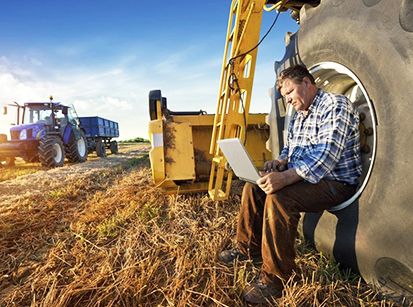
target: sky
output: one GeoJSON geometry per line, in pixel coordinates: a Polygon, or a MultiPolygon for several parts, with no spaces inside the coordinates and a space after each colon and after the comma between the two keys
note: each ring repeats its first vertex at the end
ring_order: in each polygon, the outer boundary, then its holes
{"type": "MultiPolygon", "coordinates": [[[[98,116],[119,122],[120,140],[138,137],[148,138],[149,107],[148,96],[150,90],[160,89],[168,102],[168,108],[173,111],[194,111],[202,109],[213,115],[216,107],[230,5],[230,0],[189,1],[82,0],[2,1],[0,3],[0,104],[31,101],[47,101],[51,94],[55,101],[74,106],[79,116],[98,116]]],[[[250,112],[269,112],[271,108],[268,90],[274,83],[274,61],[282,58],[284,54],[284,36],[287,31],[296,32],[297,26],[288,13],[283,13],[272,31],[259,47],[250,112]]],[[[275,17],[275,12],[264,12],[261,30],[261,36],[267,31],[275,17]]],[[[0,114],[0,133],[6,133],[12,120],[10,112],[7,116],[0,114]]]]}

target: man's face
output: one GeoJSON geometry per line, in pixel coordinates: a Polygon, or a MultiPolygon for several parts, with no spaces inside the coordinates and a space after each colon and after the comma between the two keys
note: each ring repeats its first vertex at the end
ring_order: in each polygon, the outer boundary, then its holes
{"type": "Polygon", "coordinates": [[[285,79],[282,84],[280,91],[281,94],[284,98],[287,103],[291,103],[293,107],[294,107],[296,111],[304,111],[308,109],[311,104],[314,97],[309,89],[312,85],[308,78],[304,78],[301,83],[297,83],[290,79],[285,79]]]}

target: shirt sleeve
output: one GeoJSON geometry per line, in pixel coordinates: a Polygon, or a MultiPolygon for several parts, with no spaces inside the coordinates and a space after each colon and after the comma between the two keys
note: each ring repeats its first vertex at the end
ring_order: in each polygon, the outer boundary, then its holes
{"type": "Polygon", "coordinates": [[[311,147],[302,158],[295,161],[292,166],[294,167],[298,175],[310,183],[317,183],[327,174],[331,172],[339,161],[346,145],[347,135],[349,131],[351,110],[349,105],[345,97],[337,97],[326,107],[321,116],[319,130],[317,138],[318,142],[311,147]]]}
{"type": "Polygon", "coordinates": [[[284,160],[288,159],[288,154],[289,150],[288,146],[284,146],[284,147],[281,152],[278,158],[278,160],[284,160]]]}

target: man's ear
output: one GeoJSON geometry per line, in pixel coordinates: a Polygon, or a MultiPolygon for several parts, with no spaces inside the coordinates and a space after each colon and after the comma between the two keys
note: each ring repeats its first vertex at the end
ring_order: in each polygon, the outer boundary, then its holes
{"type": "Polygon", "coordinates": [[[306,88],[309,89],[310,89],[315,86],[309,77],[304,77],[303,80],[304,83],[306,88]]]}
{"type": "Polygon", "coordinates": [[[310,79],[308,77],[304,77],[302,82],[304,82],[305,86],[308,87],[311,83],[310,79]]]}

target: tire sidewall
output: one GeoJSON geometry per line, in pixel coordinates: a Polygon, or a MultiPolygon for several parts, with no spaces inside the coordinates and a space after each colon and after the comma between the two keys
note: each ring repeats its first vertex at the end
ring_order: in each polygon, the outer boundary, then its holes
{"type": "Polygon", "coordinates": [[[42,165],[46,167],[59,167],[64,165],[65,153],[65,152],[62,140],[59,137],[55,136],[46,136],[40,141],[39,148],[39,159],[42,165]],[[53,149],[55,145],[59,146],[62,154],[61,155],[61,159],[58,161],[55,160],[56,154],[53,149]]]}
{"type": "MultiPolygon", "coordinates": [[[[298,34],[298,45],[299,55],[303,63],[310,68],[322,62],[331,62],[340,64],[346,67],[356,75],[368,93],[375,110],[377,126],[377,141],[376,156],[371,175],[366,187],[358,201],[359,219],[356,244],[357,260],[361,274],[369,282],[378,283],[375,268],[378,259],[388,256],[413,268],[413,260],[408,249],[413,245],[413,241],[408,234],[411,229],[411,210],[408,205],[413,197],[409,183],[413,180],[413,167],[409,160],[410,154],[410,136],[413,132],[409,111],[411,98],[413,94],[413,54],[412,49],[413,35],[402,30],[395,19],[396,14],[363,7],[351,7],[353,1],[348,1],[335,11],[326,6],[308,10],[308,18],[304,20],[298,34]],[[351,18],[346,10],[357,11],[362,18],[357,18],[353,13],[351,18]],[[394,22],[382,23],[386,18],[394,22]]],[[[396,5],[390,3],[382,5],[396,5]]]]}
{"type": "Polygon", "coordinates": [[[102,158],[106,157],[106,150],[105,145],[103,140],[97,140],[96,145],[96,152],[97,156],[101,157],[102,158]]]}
{"type": "Polygon", "coordinates": [[[81,163],[86,161],[87,159],[88,151],[87,144],[87,140],[83,131],[79,131],[80,137],[80,139],[76,139],[76,137],[74,131],[72,131],[71,134],[69,143],[66,145],[67,151],[67,157],[70,162],[81,163]],[[82,154],[79,149],[79,140],[82,139],[84,143],[85,149],[84,153],[82,154]]]}
{"type": "Polygon", "coordinates": [[[111,141],[110,146],[110,150],[112,154],[117,154],[119,152],[118,147],[118,143],[115,141],[111,141]]]}

